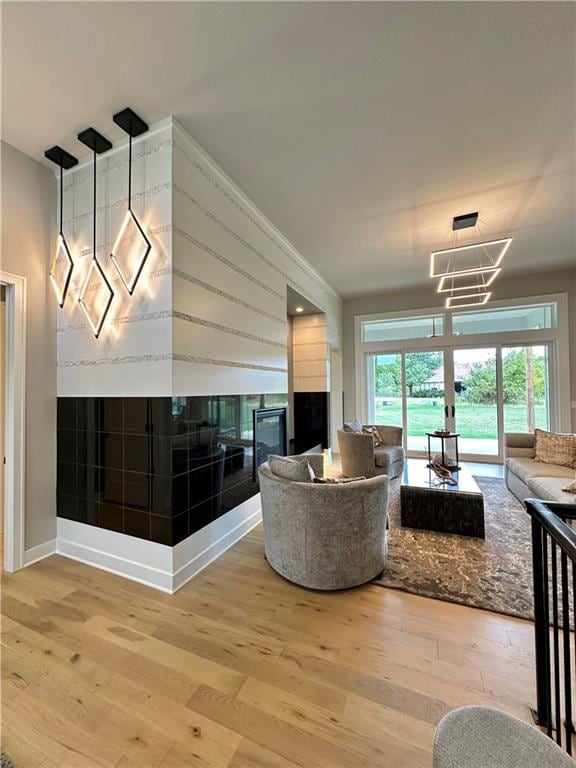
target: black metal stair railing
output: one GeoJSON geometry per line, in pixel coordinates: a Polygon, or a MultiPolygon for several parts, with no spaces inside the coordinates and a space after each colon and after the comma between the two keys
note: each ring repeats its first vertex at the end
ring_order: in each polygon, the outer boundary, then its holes
{"type": "Polygon", "coordinates": [[[576,532],[565,523],[569,520],[576,520],[576,505],[532,499],[524,501],[527,512],[531,515],[534,599],[536,680],[536,707],[533,711],[535,722],[546,729],[548,735],[552,738],[571,755],[573,750],[572,738],[576,732],[573,722],[573,698],[575,663],[574,634],[576,615],[576,532]]]}

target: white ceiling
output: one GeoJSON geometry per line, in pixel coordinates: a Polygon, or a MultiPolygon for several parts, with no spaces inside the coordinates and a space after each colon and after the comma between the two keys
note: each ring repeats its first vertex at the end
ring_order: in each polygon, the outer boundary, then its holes
{"type": "Polygon", "coordinates": [[[507,272],[576,265],[574,158],[576,73],[574,47],[576,5],[562,2],[280,3],[2,2],[2,133],[5,140],[38,160],[53,143],[81,156],[85,148],[76,141],[77,132],[91,124],[114,140],[122,133],[112,123],[111,114],[129,104],[150,123],[173,114],[342,296],[405,288],[427,282],[430,250],[445,243],[453,216],[477,209],[488,226],[483,233],[515,236],[504,265],[507,272]]]}

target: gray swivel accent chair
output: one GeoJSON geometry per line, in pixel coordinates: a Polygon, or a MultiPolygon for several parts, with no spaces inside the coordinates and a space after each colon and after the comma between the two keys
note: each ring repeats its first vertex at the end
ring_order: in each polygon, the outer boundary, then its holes
{"type": "Polygon", "coordinates": [[[480,706],[469,706],[452,711],[441,720],[435,734],[433,753],[433,768],[575,768],[576,763],[548,737],[528,723],[501,711],[480,706]]]}
{"type": "Polygon", "coordinates": [[[343,474],[348,477],[364,476],[369,477],[385,474],[391,479],[398,477],[403,473],[405,455],[402,445],[402,439],[403,431],[401,427],[379,425],[375,425],[383,445],[375,447],[372,435],[367,433],[342,430],[338,430],[338,436],[341,464],[343,474]]]}
{"type": "MultiPolygon", "coordinates": [[[[267,462],[259,467],[259,476],[266,557],[271,567],[283,577],[301,586],[318,590],[335,590],[349,588],[368,582],[381,573],[386,564],[388,479],[384,476],[360,480],[344,484],[321,484],[288,480],[274,474],[267,462]]],[[[319,468],[312,466],[317,476],[319,468]]]]}

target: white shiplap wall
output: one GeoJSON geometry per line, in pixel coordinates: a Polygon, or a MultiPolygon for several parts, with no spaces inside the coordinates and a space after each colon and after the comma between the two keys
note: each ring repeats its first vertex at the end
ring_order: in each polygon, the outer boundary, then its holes
{"type": "Polygon", "coordinates": [[[340,350],[342,333],[342,303],[337,295],[177,122],[169,117],[133,142],[133,206],[153,244],[152,251],[133,297],[129,297],[120,282],[108,255],[126,208],[127,174],[127,139],[122,140],[98,160],[98,257],[117,294],[99,340],[94,339],[76,300],[92,255],[92,164],[90,159],[65,175],[65,230],[76,264],[66,308],[59,313],[58,336],[58,395],[189,395],[287,392],[287,341],[286,288],[289,284],[325,312],[327,344],[340,350]]]}
{"type": "Polygon", "coordinates": [[[326,314],[314,314],[293,318],[293,379],[295,392],[330,392],[330,361],[331,351],[327,339],[327,333],[326,314]]]}

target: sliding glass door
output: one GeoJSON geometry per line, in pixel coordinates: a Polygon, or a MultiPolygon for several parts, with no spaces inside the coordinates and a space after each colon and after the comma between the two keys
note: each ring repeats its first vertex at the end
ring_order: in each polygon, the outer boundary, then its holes
{"type": "Polygon", "coordinates": [[[424,350],[412,352],[368,355],[368,395],[367,422],[404,427],[405,448],[412,453],[416,454],[425,452],[427,443],[426,433],[432,429],[441,429],[445,427],[446,411],[444,393],[445,368],[444,363],[445,353],[437,350],[424,350]]]}
{"type": "Polygon", "coordinates": [[[417,351],[404,353],[406,422],[405,427],[407,449],[412,452],[424,453],[427,449],[427,432],[445,427],[446,410],[445,405],[445,374],[444,353],[440,351],[417,351]]]}
{"type": "Polygon", "coordinates": [[[453,350],[453,379],[454,407],[450,412],[453,421],[448,426],[459,434],[459,450],[462,455],[485,458],[487,457],[498,458],[500,453],[498,406],[498,381],[497,348],[461,349],[453,350]]]}
{"type": "Polygon", "coordinates": [[[508,432],[519,432],[532,431],[536,428],[549,430],[550,423],[549,350],[547,346],[528,345],[519,347],[502,347],[504,431],[508,432]]]}
{"type": "Polygon", "coordinates": [[[446,428],[459,433],[460,456],[473,460],[496,461],[503,459],[503,434],[508,431],[530,431],[537,427],[550,429],[550,362],[549,346],[526,345],[472,348],[421,349],[382,354],[368,354],[367,359],[368,406],[366,414],[370,423],[395,425],[404,427],[404,446],[409,455],[424,455],[427,447],[426,432],[446,428]]]}
{"type": "Polygon", "coordinates": [[[371,423],[383,424],[403,427],[404,423],[403,414],[404,410],[402,394],[403,386],[403,366],[401,353],[391,353],[393,354],[370,355],[368,359],[369,405],[369,416],[367,420],[371,423]]]}

